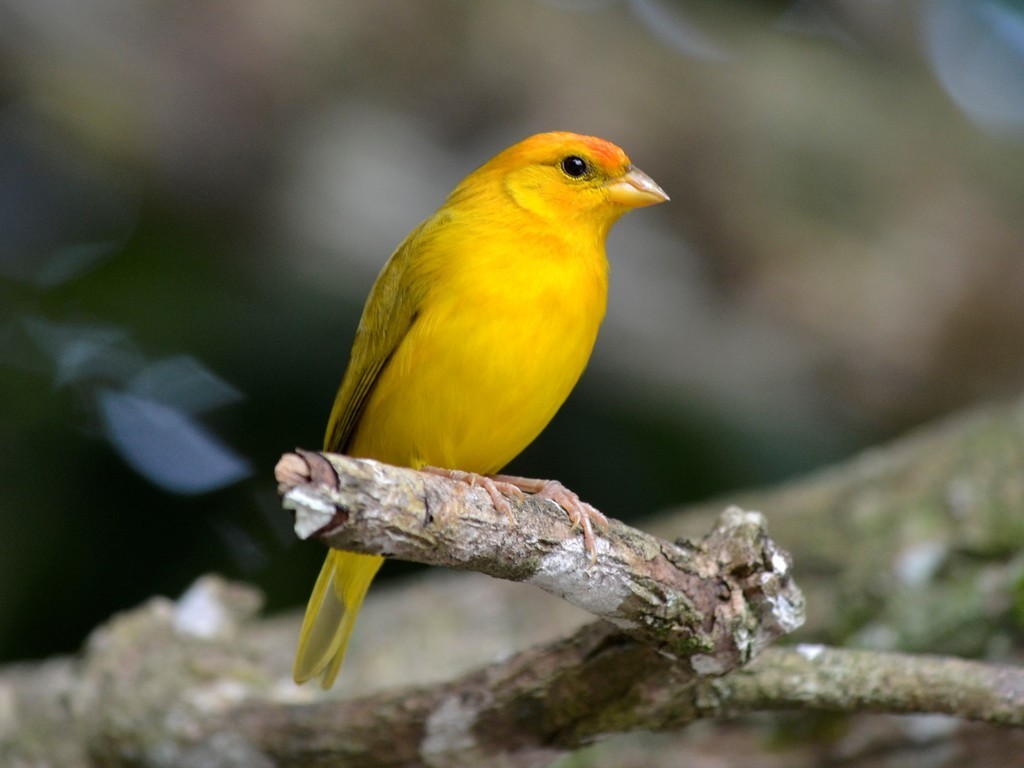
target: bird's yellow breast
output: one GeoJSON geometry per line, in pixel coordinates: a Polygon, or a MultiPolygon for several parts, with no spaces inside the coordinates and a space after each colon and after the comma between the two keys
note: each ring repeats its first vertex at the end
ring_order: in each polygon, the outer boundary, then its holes
{"type": "Polygon", "coordinates": [[[536,237],[530,249],[519,249],[515,237],[499,245],[488,240],[466,241],[439,249],[437,259],[417,266],[430,275],[429,286],[409,330],[381,372],[358,423],[348,452],[396,464],[414,466],[432,465],[486,474],[497,472],[540,433],[569,394],[587,364],[606,307],[608,267],[603,245],[590,239],[570,245],[552,238],[550,248],[536,248],[536,237]]]}

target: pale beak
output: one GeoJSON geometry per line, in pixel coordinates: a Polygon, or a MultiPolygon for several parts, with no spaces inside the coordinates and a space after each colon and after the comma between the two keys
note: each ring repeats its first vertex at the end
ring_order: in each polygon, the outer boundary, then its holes
{"type": "Polygon", "coordinates": [[[630,167],[628,171],[622,176],[609,182],[605,187],[611,201],[630,208],[643,207],[668,201],[670,197],[648,175],[634,167],[630,167]]]}

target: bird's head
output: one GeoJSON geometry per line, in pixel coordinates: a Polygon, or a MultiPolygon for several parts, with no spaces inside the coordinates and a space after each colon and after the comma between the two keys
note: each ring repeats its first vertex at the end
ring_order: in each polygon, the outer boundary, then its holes
{"type": "Polygon", "coordinates": [[[470,182],[475,188],[506,199],[516,208],[568,227],[583,226],[604,234],[615,220],[628,210],[668,201],[668,196],[649,176],[633,166],[621,148],[603,139],[566,132],[537,134],[514,145],[493,158],[468,177],[460,188],[470,182]]]}

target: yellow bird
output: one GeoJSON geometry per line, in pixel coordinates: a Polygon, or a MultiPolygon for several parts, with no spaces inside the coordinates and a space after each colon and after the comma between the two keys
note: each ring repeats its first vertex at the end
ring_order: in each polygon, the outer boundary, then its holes
{"type": "MultiPolygon", "coordinates": [[[[390,257],[369,294],[327,427],[324,449],[419,469],[441,467],[470,482],[482,482],[500,507],[504,502],[499,492],[535,491],[565,506],[571,520],[582,525],[588,551],[596,553],[590,521],[603,522],[601,515],[557,483],[493,475],[516,456],[542,431],[572,390],[588,361],[606,306],[609,267],[605,252],[605,238],[612,224],[627,210],[666,201],[669,197],[615,145],[598,138],[560,131],[532,136],[507,149],[464,178],[436,213],[414,229],[390,257]]],[[[330,549],[308,604],[293,670],[297,683],[320,675],[323,688],[330,688],[338,674],[360,605],[384,558],[330,549]]]]}

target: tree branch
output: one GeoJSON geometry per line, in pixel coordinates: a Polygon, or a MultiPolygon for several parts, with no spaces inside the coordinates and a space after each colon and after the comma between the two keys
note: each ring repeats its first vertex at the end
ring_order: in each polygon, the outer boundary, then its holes
{"type": "Polygon", "coordinates": [[[366,766],[491,765],[499,754],[519,765],[545,765],[559,752],[574,749],[614,732],[675,729],[697,720],[773,710],[914,713],[941,713],[1003,725],[1024,727],[1024,670],[956,659],[803,646],[795,649],[769,648],[753,663],[726,676],[695,681],[680,664],[599,625],[592,625],[568,640],[531,650],[441,686],[421,690],[393,692],[349,702],[323,702],[289,710],[241,708],[233,721],[274,757],[289,764],[316,765],[349,759],[366,766]],[[396,740],[394,733],[415,736],[405,741],[396,740]]]}
{"type": "Polygon", "coordinates": [[[315,535],[336,548],[396,557],[417,562],[478,571],[498,578],[531,583],[609,622],[636,639],[678,657],[687,657],[697,674],[720,674],[748,661],[773,640],[801,625],[804,599],[791,578],[791,559],[766,534],[762,515],[733,508],[724,511],[714,529],[699,544],[666,542],[613,520],[598,541],[598,561],[591,563],[579,532],[571,529],[565,513],[555,504],[533,496],[510,500],[513,520],[495,509],[485,490],[439,476],[340,455],[304,452],[285,455],[275,470],[286,507],[295,510],[295,529],[303,537],[315,535]]]}
{"type": "Polygon", "coordinates": [[[261,750],[288,764],[315,765],[351,760],[367,766],[490,765],[500,754],[520,765],[545,765],[556,755],[616,732],[675,729],[697,720],[772,710],[854,712],[941,713],[1003,725],[1024,726],[1024,670],[955,659],[804,646],[794,649],[768,648],[756,661],[721,678],[694,679],[683,665],[596,623],[567,640],[526,651],[511,659],[434,688],[394,692],[347,702],[327,701],[290,709],[241,707],[231,722],[255,740],[261,750]]]}

